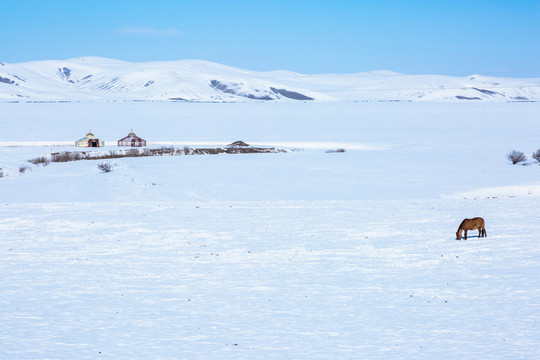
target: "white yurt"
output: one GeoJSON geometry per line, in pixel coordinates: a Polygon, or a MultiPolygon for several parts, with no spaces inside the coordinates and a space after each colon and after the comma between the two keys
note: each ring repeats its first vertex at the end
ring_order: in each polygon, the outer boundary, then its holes
{"type": "Polygon", "coordinates": [[[80,139],[74,143],[78,147],[102,147],[105,145],[103,141],[95,137],[93,133],[89,131],[84,138],[80,139]]]}

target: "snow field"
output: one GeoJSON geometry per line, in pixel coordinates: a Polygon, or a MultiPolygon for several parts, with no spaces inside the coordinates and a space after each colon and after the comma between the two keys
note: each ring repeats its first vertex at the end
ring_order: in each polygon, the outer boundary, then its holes
{"type": "Polygon", "coordinates": [[[88,203],[2,204],[0,230],[3,235],[1,337],[3,356],[10,358],[288,358],[445,358],[534,358],[537,348],[539,296],[537,235],[540,231],[536,203],[513,199],[486,199],[482,200],[321,201],[144,203],[88,203]],[[482,214],[489,219],[486,238],[455,241],[456,217],[463,213],[482,214]],[[501,214],[499,208],[520,208],[520,214],[501,214]]]}
{"type": "Polygon", "coordinates": [[[539,148],[538,104],[305,104],[255,104],[72,103],[66,104],[0,104],[0,165],[8,175],[0,181],[0,359],[123,359],[146,358],[189,359],[532,359],[538,357],[540,325],[538,165],[511,166],[504,156],[512,148],[529,153],[539,148]],[[109,144],[131,130],[155,144],[195,145],[202,144],[225,145],[235,140],[301,150],[275,154],[215,155],[116,159],[113,173],[100,173],[95,160],[35,166],[21,175],[16,170],[29,159],[74,148],[65,143],[82,137],[89,128],[109,144]],[[489,237],[455,241],[455,232],[463,217],[484,216],[489,237]],[[330,148],[345,148],[345,153],[324,153],[330,148]]]}

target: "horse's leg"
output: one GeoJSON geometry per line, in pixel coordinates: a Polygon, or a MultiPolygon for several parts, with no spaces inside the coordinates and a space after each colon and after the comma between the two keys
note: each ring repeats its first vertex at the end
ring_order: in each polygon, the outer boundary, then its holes
{"type": "Polygon", "coordinates": [[[464,240],[467,240],[467,231],[469,230],[464,230],[464,240]]]}
{"type": "Polygon", "coordinates": [[[478,231],[479,233],[478,238],[482,237],[482,228],[480,227],[479,226],[478,231]]]}

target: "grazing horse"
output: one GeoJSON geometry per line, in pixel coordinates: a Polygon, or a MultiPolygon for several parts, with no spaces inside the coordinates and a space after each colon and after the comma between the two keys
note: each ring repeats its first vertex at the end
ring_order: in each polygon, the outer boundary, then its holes
{"type": "Polygon", "coordinates": [[[464,230],[464,240],[468,239],[467,238],[467,230],[473,230],[478,229],[479,233],[478,237],[488,237],[485,228],[485,224],[484,219],[480,217],[470,219],[464,219],[461,223],[456,233],[457,240],[461,240],[462,236],[461,235],[464,230]]]}

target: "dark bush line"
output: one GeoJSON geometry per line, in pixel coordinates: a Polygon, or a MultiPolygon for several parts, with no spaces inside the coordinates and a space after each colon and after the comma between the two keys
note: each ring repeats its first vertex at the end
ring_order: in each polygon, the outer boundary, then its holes
{"type": "Polygon", "coordinates": [[[178,149],[171,147],[162,147],[164,148],[152,149],[131,149],[123,151],[110,151],[107,153],[83,152],[70,152],[52,153],[50,162],[64,162],[84,160],[99,160],[114,159],[128,157],[144,157],[153,156],[176,155],[186,155],[185,149],[178,149]]]}
{"type": "Polygon", "coordinates": [[[104,160],[131,157],[171,156],[190,155],[200,155],[225,153],[229,154],[262,153],[270,153],[287,152],[282,149],[259,147],[237,147],[215,148],[198,148],[194,149],[187,147],[180,148],[170,147],[160,147],[162,148],[151,149],[147,148],[141,149],[132,149],[116,151],[112,150],[106,153],[86,152],[87,151],[77,152],[67,152],[52,153],[49,159],[43,156],[27,161],[35,165],[42,164],[45,166],[51,162],[66,162],[84,160],[104,160]]]}
{"type": "Polygon", "coordinates": [[[231,154],[236,154],[259,153],[272,153],[287,152],[282,149],[271,148],[245,147],[229,147],[225,148],[205,148],[193,149],[193,155],[216,154],[222,153],[231,154]]]}

